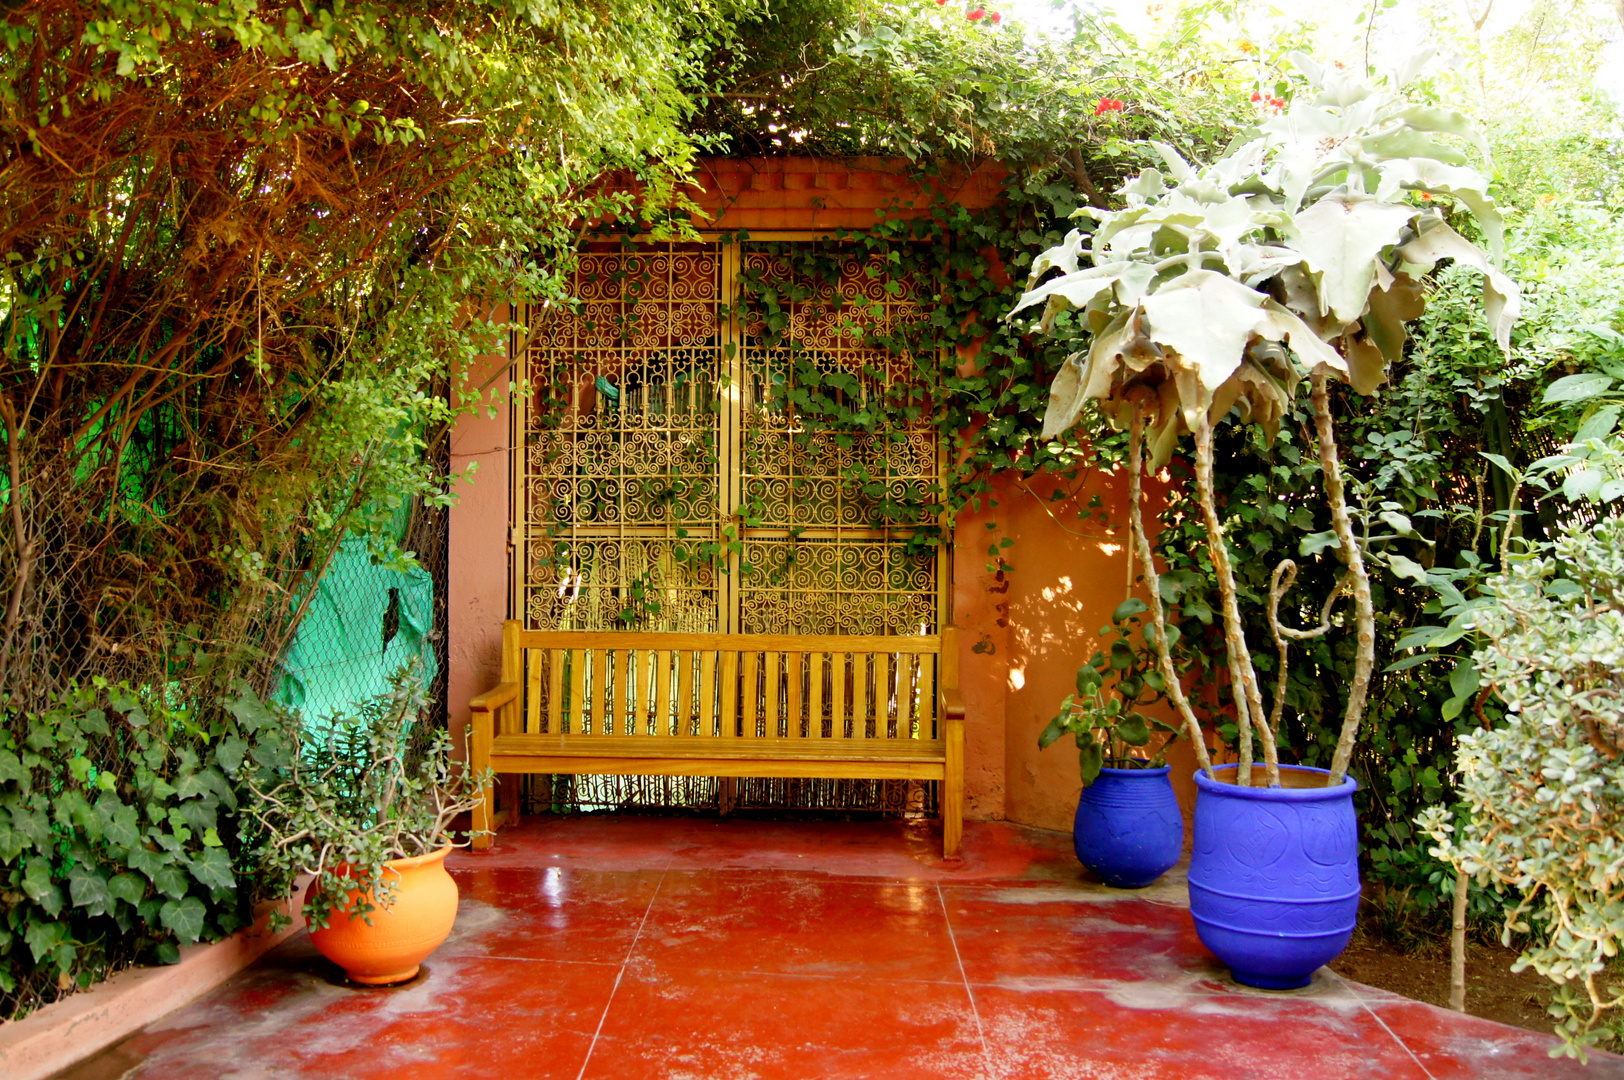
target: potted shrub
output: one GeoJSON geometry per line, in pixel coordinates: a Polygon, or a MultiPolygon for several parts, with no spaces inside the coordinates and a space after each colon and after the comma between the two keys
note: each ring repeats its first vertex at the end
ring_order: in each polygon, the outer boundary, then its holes
{"type": "Polygon", "coordinates": [[[1183,820],[1174,795],[1162,751],[1167,740],[1153,750],[1149,745],[1156,733],[1177,737],[1178,729],[1139,712],[1136,707],[1158,701],[1166,691],[1160,671],[1143,667],[1142,654],[1132,647],[1130,626],[1147,607],[1142,601],[1132,597],[1117,608],[1112,618],[1117,636],[1109,651],[1099,651],[1077,671],[1075,695],[1067,695],[1059,713],[1039,736],[1040,749],[1071,733],[1078,749],[1082,786],[1074,822],[1074,849],[1080,862],[1110,887],[1141,888],[1152,884],[1177,862],[1183,850],[1183,820]],[[1115,678],[1112,694],[1104,691],[1108,675],[1115,678]]]}
{"type": "Polygon", "coordinates": [[[389,694],[362,707],[357,717],[335,717],[325,737],[306,741],[298,758],[270,784],[249,780],[258,804],[247,809],[263,828],[261,861],[264,872],[287,881],[300,874],[312,875],[302,907],[313,944],[358,984],[387,985],[415,977],[423,960],[446,939],[454,923],[459,893],[443,863],[456,844],[451,829],[454,817],[475,807],[488,776],[471,774],[451,760],[449,735],[441,729],[426,734],[418,725],[425,704],[421,681],[402,671],[389,694]]]}
{"type": "Polygon", "coordinates": [[[1329,384],[1341,380],[1359,394],[1374,394],[1404,350],[1406,324],[1425,308],[1424,277],[1444,258],[1477,268],[1485,278],[1485,305],[1493,337],[1506,350],[1519,303],[1517,287],[1446,221],[1441,205],[1465,206],[1498,258],[1502,225],[1484,179],[1456,144],[1479,141],[1465,117],[1452,110],[1410,102],[1398,93],[1424,57],[1411,62],[1381,89],[1359,76],[1293,56],[1309,85],[1280,113],[1260,105],[1259,123],[1213,164],[1197,169],[1164,144],[1151,144],[1166,169],[1148,168],[1121,189],[1123,210],[1078,210],[1096,225],[1036,257],[1028,289],[1010,314],[1041,305],[1043,332],[1064,312],[1088,335],[1088,348],[1068,358],[1052,385],[1043,434],[1055,437],[1089,414],[1128,434],[1130,533],[1144,573],[1161,674],[1200,761],[1190,884],[1192,912],[1202,939],[1244,983],[1271,988],[1298,987],[1345,946],[1353,927],[1359,895],[1354,783],[1346,775],[1373,668],[1376,635],[1366,559],[1382,560],[1396,574],[1425,582],[1423,568],[1369,540],[1374,523],[1399,534],[1411,531],[1400,513],[1348,505],[1332,420],[1329,384]],[[1309,383],[1315,442],[1332,523],[1329,534],[1305,538],[1304,551],[1330,549],[1346,568],[1333,600],[1350,599],[1357,661],[1329,771],[1280,764],[1276,751],[1289,641],[1328,633],[1334,624],[1329,605],[1312,628],[1287,627],[1277,611],[1297,571],[1291,559],[1276,567],[1267,610],[1280,659],[1271,710],[1267,710],[1240,619],[1236,586],[1213,487],[1213,429],[1231,416],[1276,435],[1304,380],[1309,383]],[[1238,764],[1213,768],[1173,667],[1159,583],[1141,508],[1141,474],[1168,461],[1184,435],[1192,436],[1195,483],[1217,585],[1238,729],[1238,764]]]}

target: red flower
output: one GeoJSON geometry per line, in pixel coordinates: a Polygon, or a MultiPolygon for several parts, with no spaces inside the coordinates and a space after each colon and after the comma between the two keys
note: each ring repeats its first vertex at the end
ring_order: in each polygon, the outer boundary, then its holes
{"type": "Polygon", "coordinates": [[[995,12],[990,15],[989,20],[990,23],[995,25],[1001,22],[1001,13],[995,12]]]}
{"type": "Polygon", "coordinates": [[[977,21],[985,17],[987,11],[982,7],[977,7],[966,13],[966,18],[972,22],[977,21]]]}
{"type": "Polygon", "coordinates": [[[1098,102],[1095,110],[1094,115],[1098,116],[1113,112],[1121,112],[1124,106],[1122,100],[1106,97],[1102,97],[1098,102]]]}
{"type": "Polygon", "coordinates": [[[1263,97],[1260,92],[1254,91],[1250,98],[1251,101],[1255,103],[1261,101],[1263,97]]]}
{"type": "Polygon", "coordinates": [[[1286,104],[1284,98],[1274,97],[1267,98],[1269,105],[1277,110],[1284,108],[1286,104]]]}

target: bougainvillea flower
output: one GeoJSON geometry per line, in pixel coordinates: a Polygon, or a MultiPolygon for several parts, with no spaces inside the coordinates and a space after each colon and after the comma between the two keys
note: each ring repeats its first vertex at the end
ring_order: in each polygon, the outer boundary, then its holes
{"type": "Polygon", "coordinates": [[[971,21],[978,21],[987,15],[984,7],[977,7],[966,13],[966,18],[971,21]]]}
{"type": "Polygon", "coordinates": [[[1259,102],[1262,100],[1262,96],[1260,92],[1254,91],[1249,99],[1253,102],[1259,102]]]}
{"type": "Polygon", "coordinates": [[[989,20],[990,23],[995,25],[1001,22],[1001,13],[995,12],[990,15],[989,20]]]}
{"type": "Polygon", "coordinates": [[[1119,99],[1106,97],[1100,99],[1093,114],[1097,116],[1112,112],[1119,112],[1123,110],[1123,102],[1119,99]]]}

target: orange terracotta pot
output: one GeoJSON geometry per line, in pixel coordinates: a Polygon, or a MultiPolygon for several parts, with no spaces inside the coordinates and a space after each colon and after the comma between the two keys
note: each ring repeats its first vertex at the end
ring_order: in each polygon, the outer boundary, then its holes
{"type": "Polygon", "coordinates": [[[349,915],[362,891],[350,892],[346,905],[332,912],[328,927],[310,932],[311,941],[324,956],[341,966],[352,981],[368,985],[385,985],[405,981],[417,975],[421,964],[448,936],[454,923],[458,901],[458,888],[443,864],[453,847],[449,845],[426,855],[388,861],[384,875],[396,875],[396,894],[390,906],[371,911],[371,926],[362,917],[349,915]]]}

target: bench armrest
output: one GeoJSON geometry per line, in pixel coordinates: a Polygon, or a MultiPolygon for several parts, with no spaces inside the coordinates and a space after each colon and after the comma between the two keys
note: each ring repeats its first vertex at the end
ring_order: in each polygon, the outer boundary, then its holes
{"type": "Polygon", "coordinates": [[[470,700],[469,706],[471,711],[491,711],[518,698],[522,684],[516,682],[505,682],[470,700]]]}
{"type": "Polygon", "coordinates": [[[943,713],[944,717],[950,720],[963,720],[965,716],[965,708],[961,692],[956,688],[944,688],[941,693],[943,713]]]}

